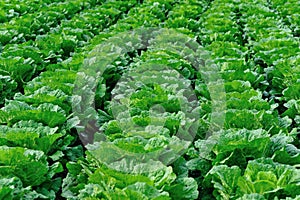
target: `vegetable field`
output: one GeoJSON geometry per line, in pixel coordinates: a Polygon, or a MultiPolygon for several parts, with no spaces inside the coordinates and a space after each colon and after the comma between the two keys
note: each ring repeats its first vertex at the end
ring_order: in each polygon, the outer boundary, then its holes
{"type": "Polygon", "coordinates": [[[177,200],[181,199],[226,200],[300,200],[300,2],[295,0],[90,0],[2,0],[0,7],[0,200],[28,200],[39,199],[62,200],[177,200]]]}

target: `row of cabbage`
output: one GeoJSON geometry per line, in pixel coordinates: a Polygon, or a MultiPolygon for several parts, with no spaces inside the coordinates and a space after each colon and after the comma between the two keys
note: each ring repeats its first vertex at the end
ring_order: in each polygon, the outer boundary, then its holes
{"type": "Polygon", "coordinates": [[[63,22],[51,31],[32,40],[14,45],[7,44],[1,53],[1,59],[6,67],[2,67],[3,93],[8,95],[2,98],[8,99],[10,95],[15,93],[13,100],[6,100],[5,106],[1,110],[0,118],[1,128],[1,186],[0,199],[52,199],[59,198],[63,179],[66,169],[66,163],[74,161],[83,156],[83,148],[78,141],[78,134],[71,130],[74,125],[71,116],[72,75],[76,76],[76,71],[57,72],[55,79],[49,77],[57,63],[70,56],[63,57],[66,51],[70,54],[77,46],[83,46],[79,43],[86,43],[89,38],[76,37],[77,32],[66,32],[73,29],[76,22],[81,25],[81,30],[91,34],[92,29],[99,33],[106,27],[113,23],[134,5],[136,1],[109,1],[76,14],[70,19],[63,22]],[[30,85],[38,82],[39,77],[44,77],[40,89],[34,88],[32,91],[30,85]],[[31,79],[43,71],[42,75],[33,80],[31,79]],[[48,56],[53,56],[54,60],[50,62],[48,56]],[[23,89],[26,82],[29,84],[23,89]],[[11,92],[9,86],[13,86],[11,92]],[[19,66],[17,60],[21,61],[19,66]],[[68,94],[67,87],[70,89],[68,94]],[[108,21],[104,21],[105,17],[108,21]]]}
{"type": "MultiPolygon", "coordinates": [[[[282,20],[280,16],[268,1],[228,1],[223,4],[217,4],[220,10],[212,14],[220,17],[212,17],[208,14],[203,18],[204,29],[200,30],[200,38],[204,38],[206,45],[216,56],[216,62],[220,63],[221,70],[226,81],[225,85],[227,100],[226,131],[221,133],[217,143],[213,148],[213,154],[209,155],[215,166],[207,173],[206,180],[209,185],[213,182],[215,196],[224,199],[238,198],[243,199],[278,199],[288,197],[297,198],[298,193],[293,190],[299,186],[299,171],[297,167],[299,147],[299,125],[298,121],[299,109],[299,89],[297,90],[299,79],[299,66],[297,62],[299,54],[299,40],[282,20]],[[279,179],[286,179],[285,184],[280,183],[279,179]],[[209,23],[205,24],[209,20],[214,20],[215,23],[209,23]],[[291,177],[287,179],[286,173],[290,173],[291,177]],[[208,26],[212,24],[217,24],[217,26],[208,26]],[[263,185],[266,181],[270,184],[263,185]],[[224,9],[228,12],[220,12],[224,9]],[[278,169],[283,171],[278,173],[278,169]]],[[[208,145],[206,141],[201,141],[198,146],[208,145]]]]}

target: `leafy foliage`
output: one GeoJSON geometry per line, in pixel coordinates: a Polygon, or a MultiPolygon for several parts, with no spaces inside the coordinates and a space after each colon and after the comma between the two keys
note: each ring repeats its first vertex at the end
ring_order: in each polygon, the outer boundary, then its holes
{"type": "Polygon", "coordinates": [[[270,199],[283,200],[300,199],[300,144],[299,140],[300,114],[300,56],[299,45],[300,5],[297,0],[178,0],[110,1],[96,0],[56,0],[0,1],[0,199],[68,199],[72,200],[121,199],[147,199],[151,200],[174,199],[209,199],[264,200],[270,199]]]}

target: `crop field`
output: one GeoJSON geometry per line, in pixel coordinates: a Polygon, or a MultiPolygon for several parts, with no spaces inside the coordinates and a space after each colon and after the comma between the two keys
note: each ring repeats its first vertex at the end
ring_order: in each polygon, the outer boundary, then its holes
{"type": "Polygon", "coordinates": [[[0,200],[33,200],[38,199],[61,200],[213,200],[300,200],[300,0],[70,0],[1,0],[0,5],[0,200]]]}

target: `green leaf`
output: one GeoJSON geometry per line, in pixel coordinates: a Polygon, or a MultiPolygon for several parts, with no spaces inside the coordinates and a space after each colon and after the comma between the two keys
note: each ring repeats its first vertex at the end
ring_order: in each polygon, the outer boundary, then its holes
{"type": "Polygon", "coordinates": [[[183,177],[185,178],[180,178],[175,181],[175,182],[170,185],[172,186],[167,186],[166,189],[169,192],[172,199],[197,199],[199,194],[198,190],[198,186],[196,181],[192,178],[188,177],[183,177]]]}
{"type": "Polygon", "coordinates": [[[12,147],[0,146],[0,175],[4,176],[8,174],[13,174],[21,179],[25,186],[36,186],[44,182],[47,178],[48,168],[49,170],[48,164],[46,160],[46,157],[43,152],[39,151],[32,150],[28,150],[20,147],[12,147]],[[29,169],[28,166],[32,166],[29,169]]]}
{"type": "Polygon", "coordinates": [[[214,185],[215,190],[214,194],[217,199],[230,199],[235,196],[237,187],[238,185],[239,178],[241,177],[241,170],[237,166],[229,167],[225,165],[217,165],[219,166],[214,166],[208,173],[206,176],[204,181],[208,183],[205,184],[211,183],[210,182],[214,185]]]}

